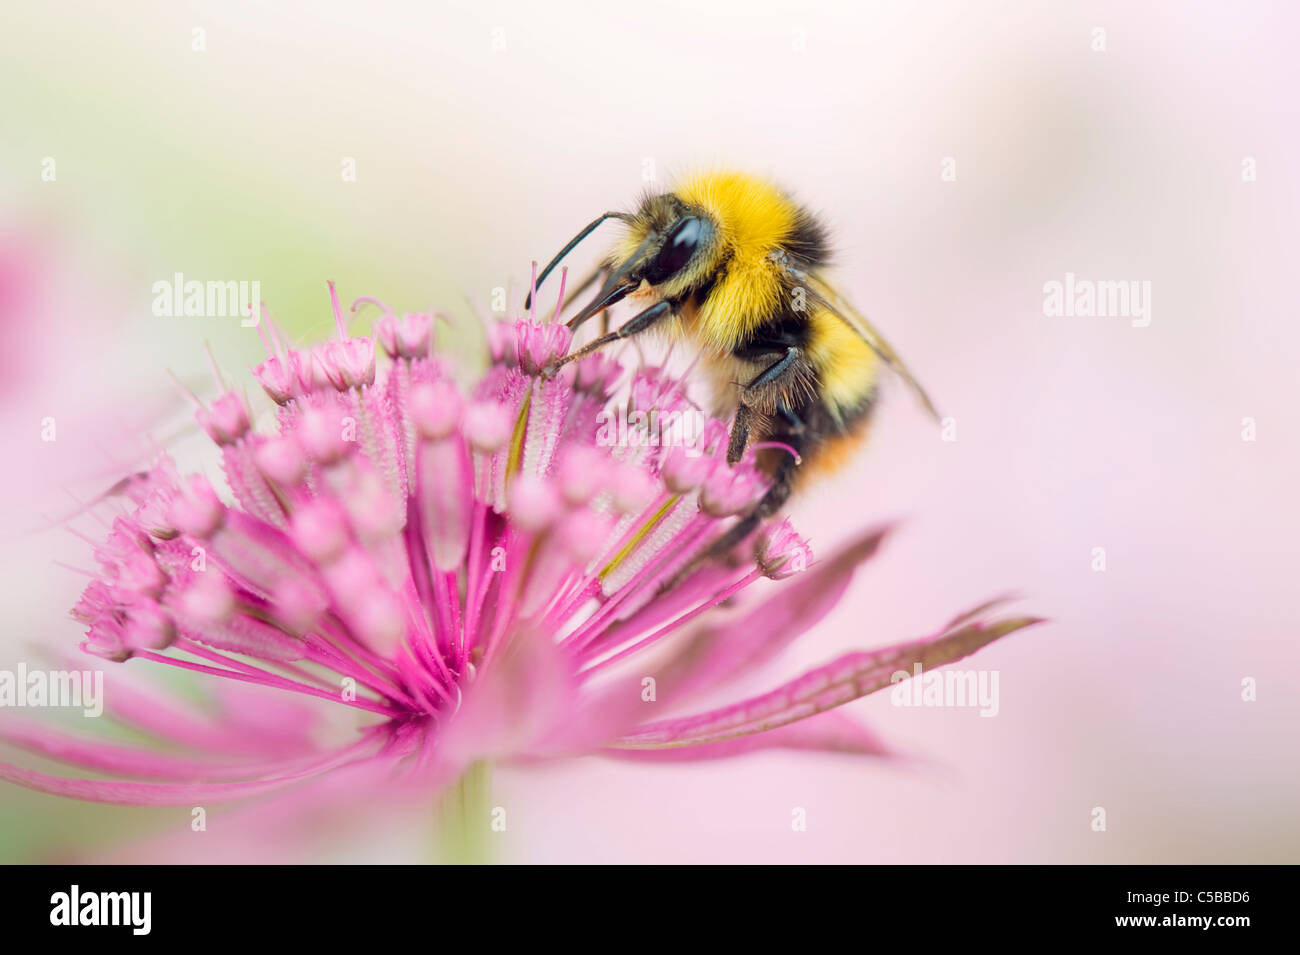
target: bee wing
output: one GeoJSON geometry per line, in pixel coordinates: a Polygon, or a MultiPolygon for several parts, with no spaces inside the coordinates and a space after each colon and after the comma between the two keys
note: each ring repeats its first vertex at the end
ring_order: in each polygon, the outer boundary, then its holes
{"type": "Polygon", "coordinates": [[[784,269],[796,283],[803,286],[815,303],[842,321],[851,329],[898,375],[904,380],[917,396],[928,413],[937,420],[941,417],[926,391],[911,373],[890,345],[862,314],[855,309],[833,286],[814,274],[794,268],[787,263],[781,263],[784,269]]]}

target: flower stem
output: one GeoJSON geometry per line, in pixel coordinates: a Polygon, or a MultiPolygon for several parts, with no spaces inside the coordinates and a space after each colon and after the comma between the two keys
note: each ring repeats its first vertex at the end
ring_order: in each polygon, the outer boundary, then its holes
{"type": "Polygon", "coordinates": [[[437,836],[439,861],[448,864],[486,864],[492,861],[489,842],[491,832],[490,784],[491,780],[491,765],[486,762],[477,762],[470,765],[456,782],[452,783],[442,794],[437,811],[437,836]]]}

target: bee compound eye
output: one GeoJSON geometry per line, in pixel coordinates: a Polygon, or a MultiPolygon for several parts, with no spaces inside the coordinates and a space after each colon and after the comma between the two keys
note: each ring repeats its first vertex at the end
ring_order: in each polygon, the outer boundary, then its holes
{"type": "Polygon", "coordinates": [[[706,226],[703,220],[695,216],[686,216],[677,222],[670,231],[663,247],[654,260],[647,278],[653,283],[667,278],[679,271],[687,264],[695,253],[706,232],[706,226]]]}

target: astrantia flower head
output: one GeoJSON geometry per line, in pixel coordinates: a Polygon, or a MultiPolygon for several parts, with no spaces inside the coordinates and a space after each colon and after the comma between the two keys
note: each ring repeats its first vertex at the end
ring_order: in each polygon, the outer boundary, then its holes
{"type": "Polygon", "coordinates": [[[698,413],[684,381],[656,367],[627,368],[601,353],[547,374],[572,343],[565,325],[531,316],[490,329],[491,366],[472,389],[459,388],[452,358],[434,353],[432,315],[383,311],[370,338],[353,336],[331,285],[339,338],[306,351],[285,348],[269,319],[261,325],[269,356],[254,372],[275,410],[275,429],[255,429],[251,404],[236,390],[197,408],[198,424],[220,448],[225,487],[179,471],[167,457],[119,483],[103,504],[112,510],[108,533],[93,554],[99,570],[73,612],[86,627],[84,651],[127,671],[169,666],[195,672],[210,687],[250,684],[264,688],[259,705],[223,722],[135,687],[109,683],[107,712],[171,745],[159,749],[68,737],[37,724],[0,724],[0,737],[38,754],[113,777],[79,780],[0,763],[0,777],[50,793],[121,804],[188,805],[267,792],[353,763],[389,770],[385,776],[433,790],[479,762],[551,758],[592,752],[627,757],[718,757],[770,746],[882,752],[873,735],[825,711],[887,685],[898,670],[952,661],[1033,620],[983,621],[984,607],[923,639],[842,657],[768,692],[721,708],[693,709],[691,703],[765,664],[829,611],[883,534],[872,529],[820,562],[787,521],[769,521],[725,560],[699,560],[711,543],[760,499],[770,483],[749,457],[733,467],[726,462],[727,424],[700,416],[691,444],[665,441],[653,422],[698,413]],[[333,708],[332,743],[306,732],[305,721],[333,708]],[[625,427],[608,427],[614,409],[625,427]]]}

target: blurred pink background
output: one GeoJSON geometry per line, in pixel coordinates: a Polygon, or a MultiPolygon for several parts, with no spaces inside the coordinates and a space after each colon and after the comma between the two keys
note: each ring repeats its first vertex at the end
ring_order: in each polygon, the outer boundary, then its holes
{"type": "MultiPolygon", "coordinates": [[[[165,371],[203,386],[205,338],[231,376],[260,354],[253,330],[150,315],[150,283],[178,272],[261,279],[268,304],[301,335],[327,329],[324,279],[404,308],[485,306],[493,286],[514,284],[596,213],[633,204],[649,171],[666,188],[675,171],[717,162],[770,174],[834,226],[841,285],[890,338],[957,429],[947,442],[894,382],[868,447],[850,467],[793,504],[792,516],[822,550],[860,525],[898,517],[903,525],[842,606],[783,663],[783,674],[857,648],[923,634],[961,610],[1008,590],[1054,622],[992,646],[969,666],[1000,671],[1000,712],[896,708],[882,695],[850,707],[918,763],[895,767],[835,757],[768,755],[675,767],[586,760],[538,770],[497,769],[494,790],[511,817],[499,854],[510,861],[1161,862],[1299,862],[1300,614],[1297,610],[1300,326],[1293,277],[1299,237],[1294,39],[1300,18],[1292,4],[826,4],[661,2],[650,8],[591,8],[578,3],[189,4],[55,10],[22,0],[4,37],[0,79],[17,101],[0,118],[0,248],[42,258],[43,289],[0,301],[5,347],[0,422],[11,465],[2,476],[0,666],[36,642],[76,643],[79,628],[65,617],[81,582],[50,561],[87,565],[84,544],[38,528],[137,451],[142,428],[164,441],[185,430],[165,371]],[[1082,279],[1151,282],[1151,320],[1045,316],[1043,286],[1070,272],[1082,279]],[[59,416],[58,449],[38,441],[42,416],[59,416]],[[791,808],[807,809],[808,831],[791,831],[791,808]],[[58,181],[41,181],[44,156],[58,159],[58,181]],[[356,159],[357,181],[340,181],[342,158],[356,159]],[[1107,832],[1091,830],[1093,807],[1106,809],[1107,832]],[[1256,679],[1258,700],[1242,702],[1242,679],[1256,679]]],[[[0,858],[68,857],[92,842],[187,826],[187,814],[80,807],[1,787],[0,858]]],[[[348,842],[320,846],[317,857],[409,861],[421,855],[406,822],[363,820],[348,842]]]]}

